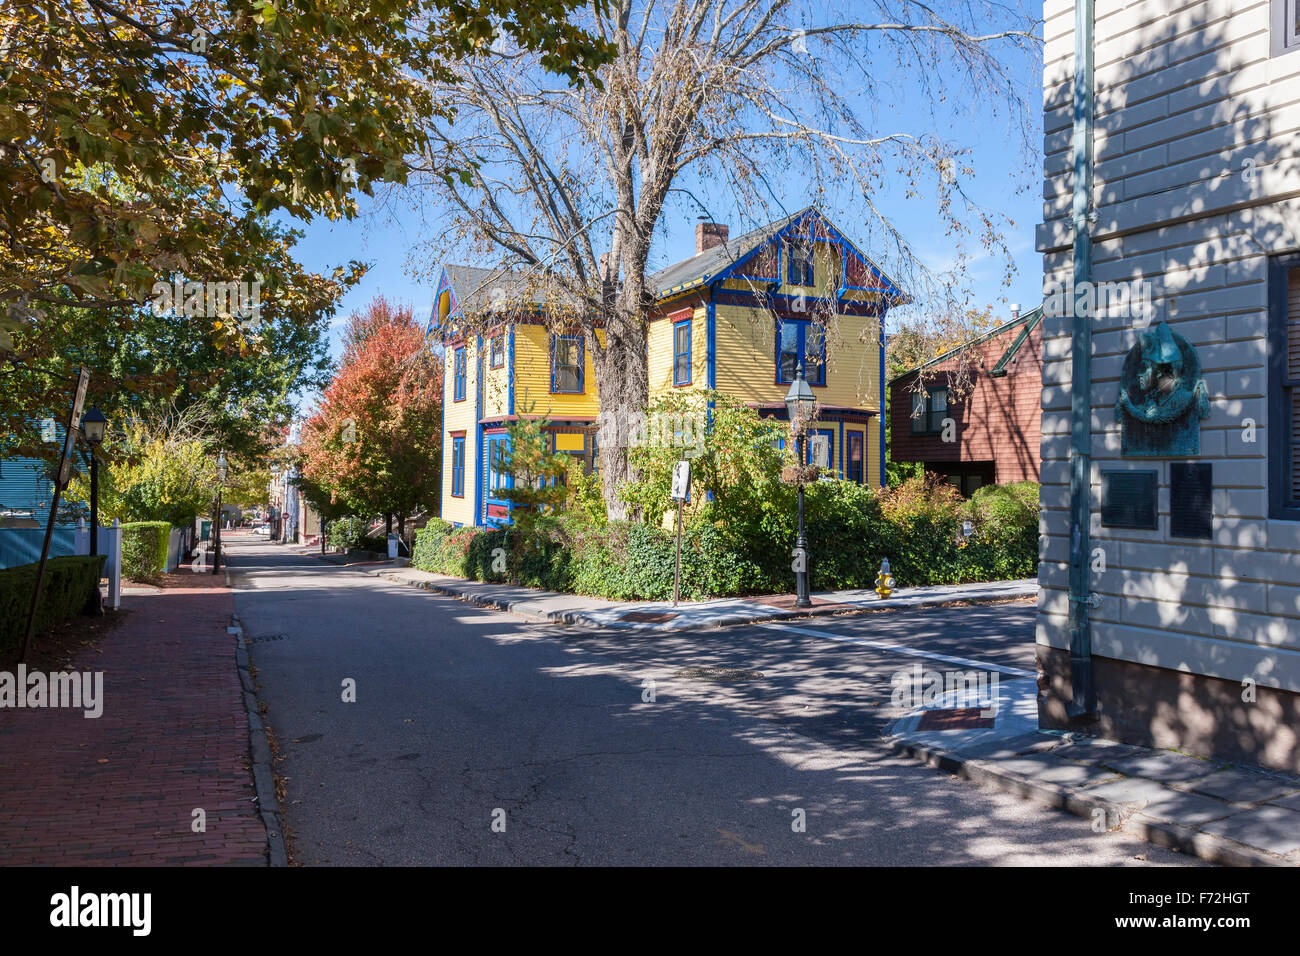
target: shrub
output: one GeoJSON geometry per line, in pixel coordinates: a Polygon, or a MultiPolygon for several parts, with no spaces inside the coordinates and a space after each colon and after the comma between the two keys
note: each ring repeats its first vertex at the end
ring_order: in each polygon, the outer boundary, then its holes
{"type": "Polygon", "coordinates": [[[171,525],[162,521],[147,521],[121,524],[123,576],[129,580],[145,582],[155,581],[165,572],[168,553],[168,541],[171,525]]]}
{"type": "Polygon", "coordinates": [[[438,573],[439,557],[443,539],[454,528],[450,523],[438,518],[430,518],[424,526],[415,532],[414,541],[411,558],[411,565],[418,569],[438,573]]]}
{"type": "Polygon", "coordinates": [[[328,526],[327,541],[330,547],[337,548],[344,550],[365,549],[366,541],[366,535],[369,525],[368,520],[355,516],[344,516],[330,522],[328,526]]]}
{"type": "MultiPolygon", "coordinates": [[[[105,555],[53,557],[47,560],[42,595],[35,622],[35,633],[42,633],[61,621],[78,614],[86,607],[94,588],[98,587],[105,559],[105,555]]],[[[0,570],[0,658],[7,658],[19,652],[24,637],[32,593],[36,580],[37,563],[0,570]]]]}
{"type": "Polygon", "coordinates": [[[1024,481],[1012,484],[984,486],[977,491],[966,505],[965,513],[973,526],[973,534],[967,544],[968,580],[1005,579],[1032,577],[1036,572],[1038,559],[1039,485],[1033,481],[1024,481]]]}
{"type": "MultiPolygon", "coordinates": [[[[1032,483],[982,490],[968,503],[951,487],[931,476],[910,480],[888,493],[843,481],[818,482],[806,488],[806,530],[809,541],[811,588],[819,590],[873,587],[882,558],[888,558],[899,585],[912,586],[1032,576],[1037,558],[1037,486],[1032,483]],[[962,538],[962,520],[972,520],[973,535],[962,538]]],[[[528,586],[620,600],[665,600],[672,596],[675,554],[675,534],[658,526],[620,521],[597,524],[578,512],[562,516],[538,516],[530,528],[454,528],[436,519],[417,532],[413,566],[424,570],[484,581],[510,580],[528,586]]],[[[791,555],[795,540],[795,514],[769,510],[750,522],[731,522],[710,502],[704,502],[682,536],[680,595],[686,601],[794,589],[791,555]]]]}

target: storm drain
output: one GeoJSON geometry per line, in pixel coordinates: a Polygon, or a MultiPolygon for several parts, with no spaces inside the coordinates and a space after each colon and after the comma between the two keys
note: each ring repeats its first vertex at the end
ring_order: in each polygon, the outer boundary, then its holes
{"type": "Polygon", "coordinates": [[[620,617],[620,620],[629,622],[640,623],[664,623],[678,616],[676,612],[631,611],[624,614],[620,617]]]}
{"type": "Polygon", "coordinates": [[[710,667],[683,668],[674,674],[678,678],[719,682],[738,682],[763,679],[765,675],[761,672],[754,670],[738,668],[710,667]]]}
{"type": "Polygon", "coordinates": [[[273,634],[257,636],[245,636],[245,644],[255,644],[279,641],[286,639],[287,635],[283,633],[273,634]]]}

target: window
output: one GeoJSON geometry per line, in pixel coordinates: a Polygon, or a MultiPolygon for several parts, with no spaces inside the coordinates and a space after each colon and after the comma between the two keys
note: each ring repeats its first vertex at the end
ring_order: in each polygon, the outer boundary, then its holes
{"type": "Polygon", "coordinates": [[[452,488],[451,493],[453,497],[464,497],[465,446],[465,437],[452,437],[452,488]]]}
{"type": "Polygon", "coordinates": [[[942,431],[944,419],[948,417],[948,392],[946,386],[939,386],[924,393],[912,392],[911,433],[916,435],[937,434],[942,431]]]}
{"type": "Polygon", "coordinates": [[[812,286],[814,281],[813,260],[813,244],[811,240],[800,238],[788,239],[786,244],[787,276],[787,284],[801,286],[812,286]]]}
{"type": "Polygon", "coordinates": [[[504,338],[504,334],[499,334],[490,340],[490,367],[494,369],[503,367],[505,351],[504,338]]]}
{"type": "Polygon", "coordinates": [[[1270,517],[1283,520],[1300,520],[1300,256],[1273,261],[1270,276],[1269,396],[1268,410],[1270,517]]]}
{"type": "Polygon", "coordinates": [[[1271,32],[1272,38],[1271,51],[1274,56],[1300,48],[1300,0],[1272,0],[1271,22],[1271,32]]]}
{"type": "Polygon", "coordinates": [[[826,382],[825,371],[825,331],[821,326],[810,320],[783,319],[778,321],[777,340],[777,382],[787,384],[793,381],[801,354],[804,361],[804,376],[810,385],[824,386],[826,382]]]}
{"type": "Polygon", "coordinates": [[[551,387],[552,393],[582,393],[584,389],[584,341],[582,335],[553,335],[551,342],[551,360],[552,364],[551,387]]]}
{"type": "Polygon", "coordinates": [[[860,484],[864,483],[864,435],[859,432],[848,432],[847,437],[848,448],[847,457],[847,477],[849,481],[860,484]]]}
{"type": "Polygon", "coordinates": [[[466,397],[466,351],[463,346],[454,350],[454,401],[464,401],[466,397]]]}
{"type": "Polygon", "coordinates": [[[692,324],[690,318],[675,323],[673,332],[674,340],[674,366],[673,381],[676,386],[691,384],[691,332],[692,324]]]}
{"type": "Polygon", "coordinates": [[[504,437],[495,437],[488,440],[488,497],[496,499],[501,497],[499,492],[509,487],[508,477],[503,469],[508,438],[504,437]]]}
{"type": "Polygon", "coordinates": [[[948,404],[948,395],[946,387],[929,390],[929,431],[936,434],[942,430],[944,420],[947,416],[948,404]]]}
{"type": "Polygon", "coordinates": [[[834,431],[827,429],[811,429],[805,441],[805,464],[816,465],[827,470],[835,469],[834,438],[834,431]]]}

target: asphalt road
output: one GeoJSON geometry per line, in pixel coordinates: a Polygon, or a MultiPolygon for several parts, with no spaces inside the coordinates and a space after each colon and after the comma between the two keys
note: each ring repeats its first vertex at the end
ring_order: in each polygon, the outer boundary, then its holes
{"type": "Polygon", "coordinates": [[[835,639],[848,635],[1010,667],[1032,669],[1032,606],[1008,605],[817,619],[789,628],[758,625],[668,636],[579,630],[537,624],[321,562],[292,548],[234,536],[226,539],[240,615],[268,720],[284,753],[276,768],[287,788],[285,811],[294,862],[306,865],[696,864],[715,865],[1185,865],[1196,862],[1119,833],[1093,834],[1087,821],[987,790],[897,757],[878,743],[892,712],[890,677],[918,659],[835,639]],[[715,667],[750,672],[743,680],[720,682],[691,675],[715,667]],[[355,702],[343,701],[348,680],[355,682],[355,702]]]}

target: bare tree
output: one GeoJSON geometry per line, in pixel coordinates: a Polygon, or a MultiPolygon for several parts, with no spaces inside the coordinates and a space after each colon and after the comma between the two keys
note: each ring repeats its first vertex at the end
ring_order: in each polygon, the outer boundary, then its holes
{"type": "MultiPolygon", "coordinates": [[[[424,178],[448,214],[430,255],[471,252],[492,265],[525,272],[535,288],[531,300],[555,303],[557,319],[581,328],[593,357],[602,417],[631,415],[647,403],[646,324],[654,290],[646,286],[652,239],[669,206],[691,203],[712,217],[690,187],[716,195],[718,186],[759,224],[773,217],[774,178],[795,176],[807,181],[804,206],[849,189],[874,259],[919,302],[941,302],[936,312],[955,307],[953,275],[931,273],[919,260],[903,230],[878,208],[873,199],[888,176],[898,175],[918,194],[928,190],[952,247],[956,272],[971,240],[1010,262],[999,215],[973,203],[964,186],[973,174],[965,151],[932,132],[877,130],[875,116],[903,95],[928,102],[937,128],[940,103],[956,99],[985,116],[1003,115],[1017,150],[1026,160],[1037,155],[1024,81],[1038,46],[1035,19],[1005,3],[964,0],[946,3],[944,12],[914,0],[836,0],[828,4],[790,0],[615,0],[588,13],[589,29],[616,46],[617,58],[598,72],[600,83],[575,89],[553,82],[531,55],[500,43],[463,67],[459,85],[437,90],[455,103],[457,120],[433,125],[427,170],[462,169],[461,176],[424,178]]],[[[626,449],[611,441],[601,443],[605,499],[611,517],[627,513],[617,489],[628,476],[626,449]]]]}

